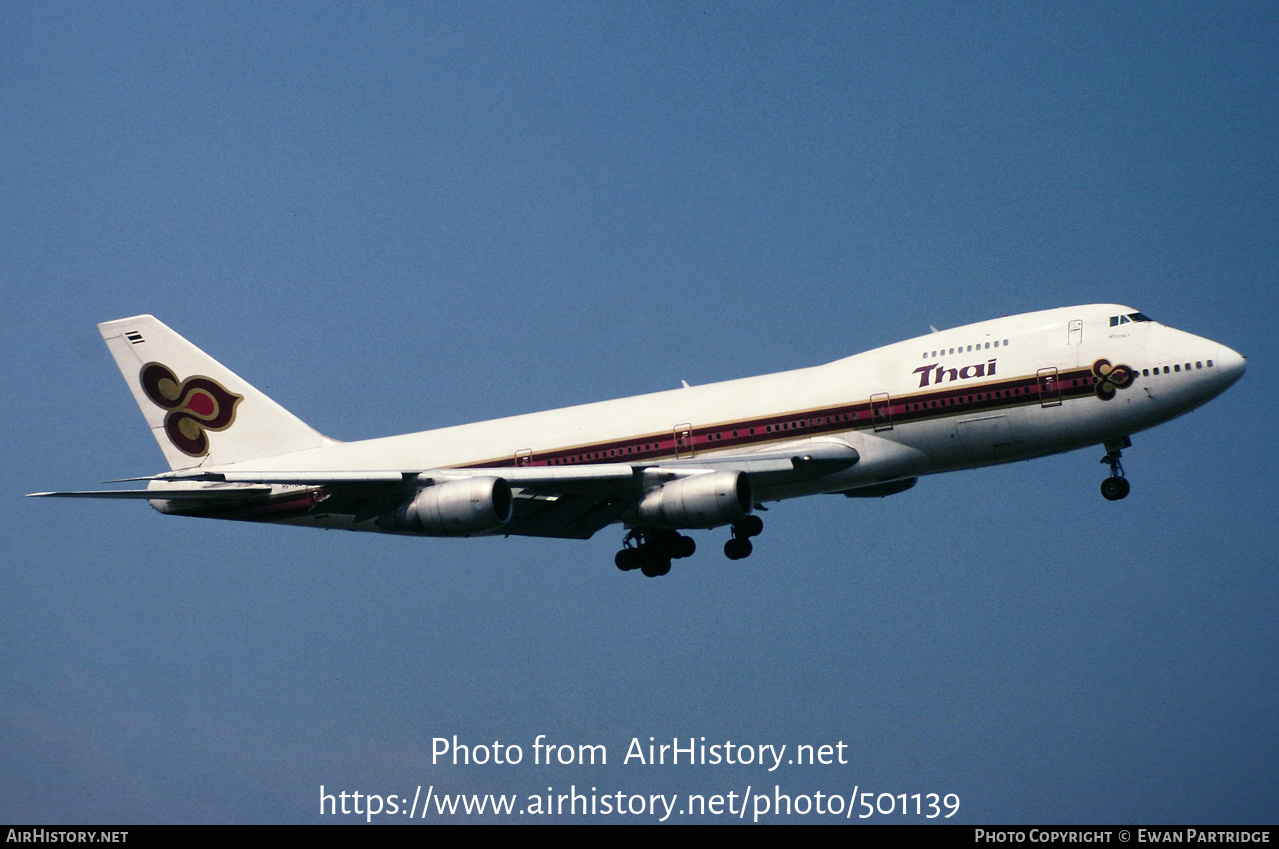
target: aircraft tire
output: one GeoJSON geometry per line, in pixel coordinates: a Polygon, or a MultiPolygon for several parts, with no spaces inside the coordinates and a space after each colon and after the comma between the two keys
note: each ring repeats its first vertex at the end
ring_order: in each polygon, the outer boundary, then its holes
{"type": "Polygon", "coordinates": [[[1106,500],[1113,501],[1117,501],[1124,498],[1129,494],[1130,486],[1128,482],[1125,478],[1117,477],[1111,477],[1104,480],[1101,485],[1101,493],[1106,500]]]}
{"type": "Polygon", "coordinates": [[[679,559],[690,557],[696,552],[696,542],[692,537],[685,535],[681,535],[677,537],[673,546],[672,557],[679,559]]]}
{"type": "Polygon", "coordinates": [[[747,538],[759,535],[763,529],[763,523],[759,516],[751,515],[742,520],[734,525],[734,530],[736,535],[747,538]]]}
{"type": "Polygon", "coordinates": [[[751,554],[753,547],[748,538],[734,538],[725,543],[724,550],[726,557],[731,560],[738,560],[746,558],[751,554]]]}
{"type": "Polygon", "coordinates": [[[620,571],[631,571],[641,566],[639,552],[637,549],[624,548],[618,551],[615,557],[615,564],[620,571]]]}
{"type": "Polygon", "coordinates": [[[647,577],[653,578],[663,576],[669,573],[671,569],[671,562],[669,558],[663,557],[647,558],[641,567],[642,573],[647,577]]]}

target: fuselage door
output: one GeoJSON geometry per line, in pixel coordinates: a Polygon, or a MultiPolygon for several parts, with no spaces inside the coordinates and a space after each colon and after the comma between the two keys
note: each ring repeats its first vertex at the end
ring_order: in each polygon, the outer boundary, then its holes
{"type": "Polygon", "coordinates": [[[690,422],[674,426],[673,432],[676,450],[677,458],[690,458],[694,456],[693,436],[690,422]]]}
{"type": "Polygon", "coordinates": [[[531,449],[519,449],[515,455],[515,465],[518,467],[526,467],[531,465],[532,459],[532,454],[531,449]]]}
{"type": "Polygon", "coordinates": [[[1057,369],[1053,367],[1040,368],[1037,373],[1039,393],[1042,407],[1053,407],[1062,405],[1062,400],[1057,369]]]}
{"type": "Polygon", "coordinates": [[[875,393],[870,399],[872,423],[876,432],[891,430],[893,426],[890,405],[890,397],[888,393],[875,393]]]}
{"type": "Polygon", "coordinates": [[[1083,324],[1082,320],[1070,320],[1068,327],[1068,345],[1074,346],[1082,343],[1083,324]]]}

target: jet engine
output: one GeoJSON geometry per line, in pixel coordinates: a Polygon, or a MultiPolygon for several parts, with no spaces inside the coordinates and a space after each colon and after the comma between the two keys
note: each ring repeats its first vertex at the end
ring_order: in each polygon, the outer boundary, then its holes
{"type": "Polygon", "coordinates": [[[695,475],[670,482],[647,493],[637,507],[638,524],[672,528],[709,528],[736,522],[751,514],[753,507],[753,491],[748,475],[740,471],[721,471],[695,475]]]}
{"type": "Polygon", "coordinates": [[[393,514],[378,522],[384,527],[444,536],[460,536],[487,532],[503,526],[513,517],[513,498],[510,485],[505,479],[494,477],[476,477],[460,480],[447,481],[423,488],[413,500],[395,510],[393,514]]]}

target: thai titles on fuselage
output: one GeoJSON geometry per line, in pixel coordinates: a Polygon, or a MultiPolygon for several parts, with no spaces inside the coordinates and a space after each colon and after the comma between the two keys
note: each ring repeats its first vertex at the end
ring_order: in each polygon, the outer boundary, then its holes
{"type": "Polygon", "coordinates": [[[916,369],[912,372],[920,375],[919,387],[927,387],[931,384],[939,384],[944,381],[964,380],[979,377],[993,376],[996,372],[996,359],[992,358],[985,362],[956,368],[948,368],[938,363],[929,364],[916,369]]]}

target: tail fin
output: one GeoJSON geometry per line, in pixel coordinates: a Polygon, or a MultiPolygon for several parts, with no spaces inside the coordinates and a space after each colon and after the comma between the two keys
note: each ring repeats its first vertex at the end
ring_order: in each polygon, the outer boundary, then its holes
{"type": "Polygon", "coordinates": [[[99,329],[172,470],[205,465],[219,465],[272,457],[333,443],[155,318],[144,315],[99,324],[99,329]]]}

